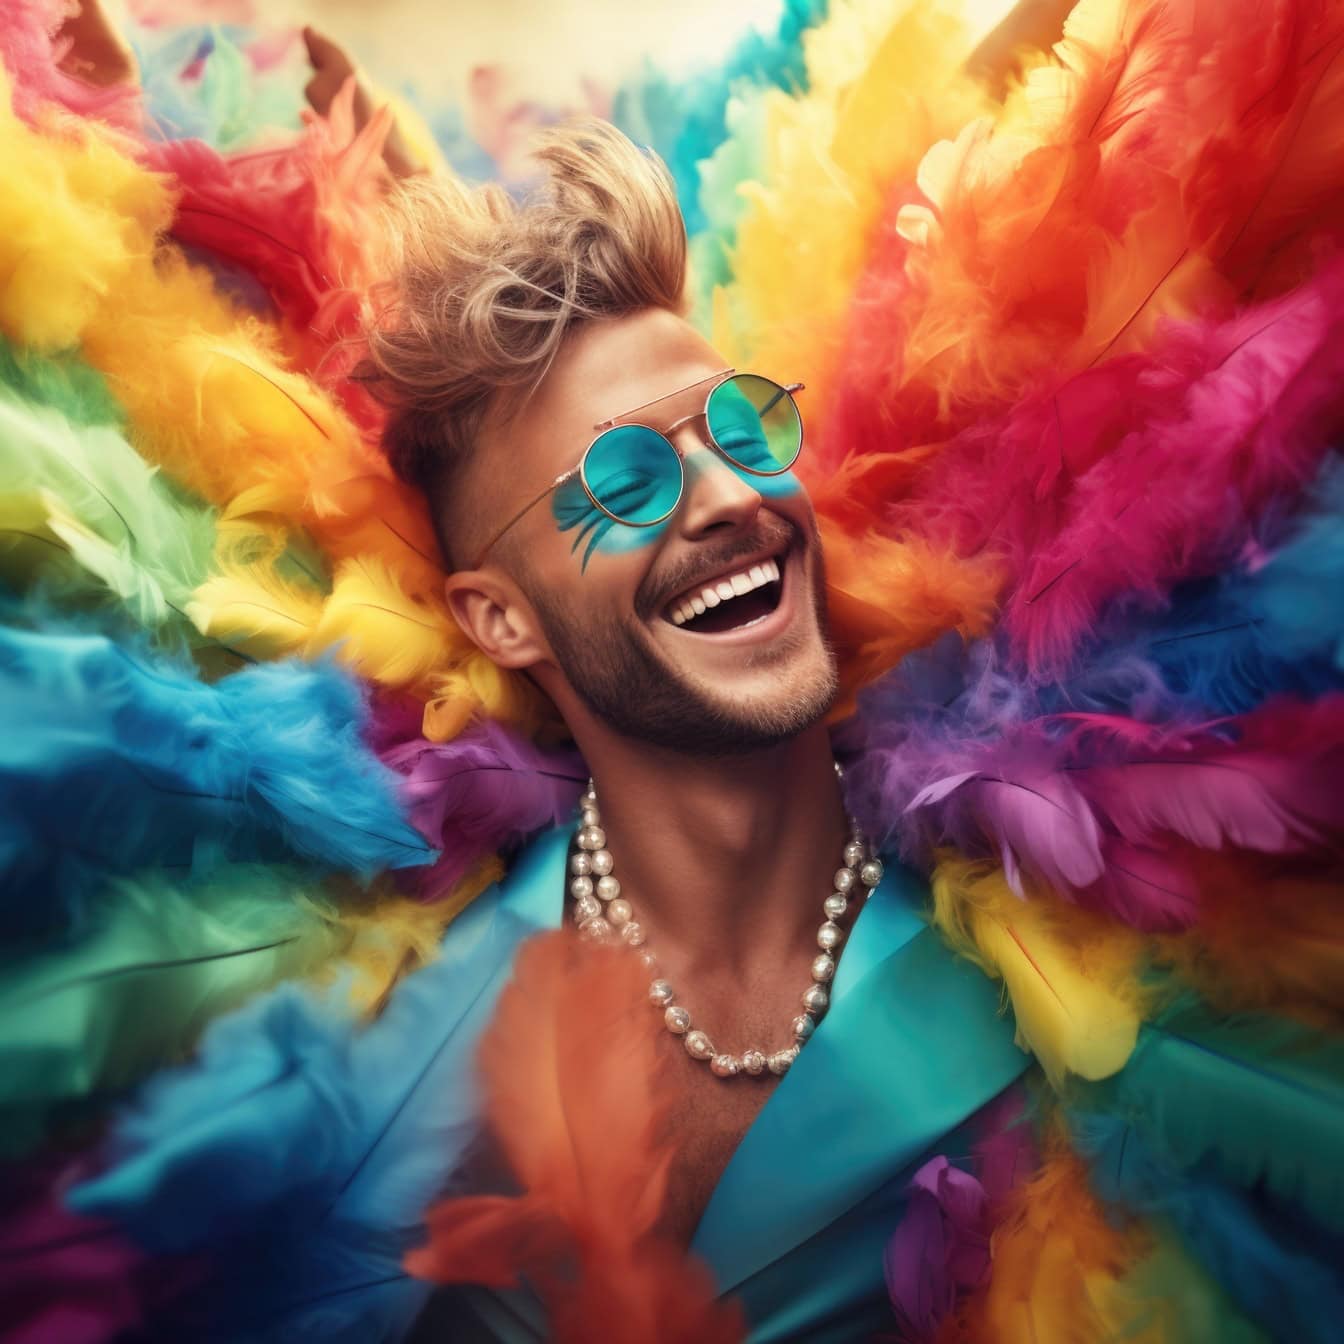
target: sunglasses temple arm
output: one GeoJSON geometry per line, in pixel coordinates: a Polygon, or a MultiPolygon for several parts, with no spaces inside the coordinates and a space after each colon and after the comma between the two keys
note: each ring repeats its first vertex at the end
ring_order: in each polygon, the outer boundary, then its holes
{"type": "Polygon", "coordinates": [[[555,490],[566,483],[579,473],[579,469],[575,468],[562,474],[509,519],[493,536],[481,550],[471,568],[478,568],[490,551],[509,530],[539,503],[555,490]]]}

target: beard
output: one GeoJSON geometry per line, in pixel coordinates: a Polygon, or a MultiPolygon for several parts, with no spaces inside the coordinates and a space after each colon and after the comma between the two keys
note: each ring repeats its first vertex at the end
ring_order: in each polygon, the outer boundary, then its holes
{"type": "MultiPolygon", "coordinates": [[[[836,662],[829,640],[819,543],[814,533],[810,552],[815,572],[811,577],[812,605],[821,656],[801,684],[781,684],[775,694],[742,704],[717,697],[688,679],[650,643],[640,621],[634,615],[595,622],[591,612],[575,612],[535,582],[529,595],[561,672],[588,709],[625,737],[691,756],[706,757],[743,754],[771,747],[792,738],[821,719],[834,702],[838,687],[836,662]]],[[[791,645],[800,650],[814,635],[798,628],[785,636],[785,645],[768,650],[768,660],[786,662],[791,645]]]]}

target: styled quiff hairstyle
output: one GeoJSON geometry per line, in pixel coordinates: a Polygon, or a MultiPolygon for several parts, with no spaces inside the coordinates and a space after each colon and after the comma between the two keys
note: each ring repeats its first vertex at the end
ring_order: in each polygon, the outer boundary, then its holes
{"type": "Polygon", "coordinates": [[[545,375],[570,331],[580,323],[656,308],[682,311],[687,235],[666,167],[607,123],[592,120],[548,131],[537,140],[536,157],[547,175],[539,189],[520,205],[496,184],[471,188],[448,176],[419,178],[404,185],[394,205],[392,282],[366,333],[368,356],[359,375],[391,412],[383,447],[398,474],[425,494],[447,566],[468,560],[452,539],[457,489],[485,418],[514,414],[545,375]]]}

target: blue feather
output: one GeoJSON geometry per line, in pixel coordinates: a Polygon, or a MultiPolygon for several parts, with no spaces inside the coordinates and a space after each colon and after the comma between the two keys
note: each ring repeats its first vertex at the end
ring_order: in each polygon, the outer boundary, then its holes
{"type": "Polygon", "coordinates": [[[205,1303],[211,1338],[247,1342],[317,1340],[354,1344],[396,1336],[422,1307],[430,1287],[406,1277],[400,1259],[419,1236],[423,1212],[443,1189],[477,1131],[479,1100],[470,1062],[511,967],[513,950],[533,925],[492,893],[481,897],[455,922],[441,960],[401,982],[382,1018],[362,1031],[329,1000],[284,986],[209,1028],[197,1064],[156,1078],[117,1130],[107,1173],[73,1190],[68,1202],[77,1213],[114,1218],[140,1243],[157,1252],[206,1252],[215,1293],[205,1303]]]}
{"type": "Polygon", "coordinates": [[[1285,1344],[1326,1344],[1338,1338],[1339,1323],[1344,1320],[1344,1242],[1317,1229],[1311,1229],[1248,1195],[1224,1187],[1198,1167],[1182,1174],[1164,1164],[1120,1114],[1072,1113],[1069,1122],[1076,1148],[1091,1162],[1090,1180],[1099,1197],[1132,1213],[1169,1219],[1179,1230],[1188,1250],[1223,1287],[1238,1307],[1285,1344]]]}
{"type": "Polygon", "coordinates": [[[332,664],[284,663],[252,667],[207,686],[187,663],[60,626],[39,632],[0,627],[0,871],[5,899],[0,908],[0,931],[10,935],[44,933],[76,925],[86,896],[106,876],[157,864],[199,876],[225,861],[306,860],[318,867],[363,873],[432,862],[432,848],[404,821],[395,796],[396,778],[359,739],[363,705],[355,681],[332,664]]]}
{"type": "Polygon", "coordinates": [[[727,110],[731,94],[742,84],[777,87],[790,92],[806,90],[807,75],[802,46],[802,34],[827,16],[829,0],[786,0],[778,24],[769,35],[749,30],[722,64],[698,73],[673,79],[651,64],[634,80],[616,92],[611,119],[637,141],[649,144],[664,160],[673,176],[689,236],[703,232],[708,222],[700,203],[700,164],[715,152],[727,135],[727,110]]]}

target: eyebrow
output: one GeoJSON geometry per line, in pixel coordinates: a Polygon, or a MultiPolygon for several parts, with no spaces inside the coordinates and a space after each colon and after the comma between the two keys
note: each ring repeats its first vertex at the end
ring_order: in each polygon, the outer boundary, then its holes
{"type": "Polygon", "coordinates": [[[597,423],[593,428],[595,432],[613,427],[617,422],[670,398],[700,386],[715,379],[731,375],[735,370],[731,368],[725,368],[682,387],[663,394],[624,412],[597,423]]]}

